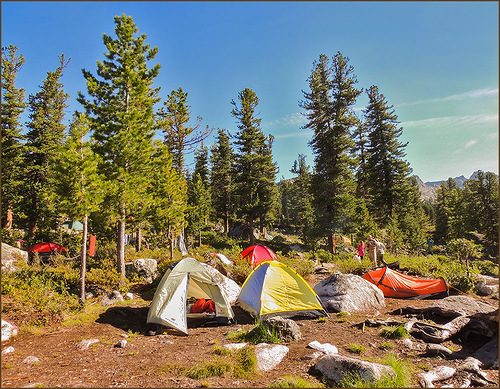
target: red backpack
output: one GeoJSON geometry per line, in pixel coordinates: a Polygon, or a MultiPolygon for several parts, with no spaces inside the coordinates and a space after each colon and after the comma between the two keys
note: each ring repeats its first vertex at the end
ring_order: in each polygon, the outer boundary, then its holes
{"type": "Polygon", "coordinates": [[[211,313],[215,313],[215,304],[213,300],[209,299],[199,298],[191,307],[190,312],[193,313],[201,313],[206,312],[211,313]]]}

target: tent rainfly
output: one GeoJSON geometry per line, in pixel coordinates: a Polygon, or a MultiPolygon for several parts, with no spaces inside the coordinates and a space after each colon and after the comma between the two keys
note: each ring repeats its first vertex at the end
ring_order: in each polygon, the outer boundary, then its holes
{"type": "Polygon", "coordinates": [[[187,318],[209,318],[230,320],[234,317],[228,298],[220,286],[223,282],[223,275],[211,267],[192,258],[185,258],[166,271],[157,288],[148,312],[147,323],[158,324],[176,329],[186,334],[188,333],[187,324],[187,318]],[[212,300],[215,307],[215,313],[191,313],[187,305],[190,298],[212,300]]]}
{"type": "Polygon", "coordinates": [[[277,261],[269,261],[262,263],[248,276],[243,285],[236,304],[254,316],[260,318],[276,316],[287,317],[301,316],[304,317],[313,317],[328,316],[315,292],[299,274],[284,264],[277,261]]]}
{"type": "Polygon", "coordinates": [[[65,254],[68,250],[64,247],[58,244],[51,242],[42,242],[34,245],[29,248],[28,251],[44,254],[49,253],[64,252],[65,254]]]}
{"type": "Polygon", "coordinates": [[[423,279],[411,276],[398,272],[387,267],[383,267],[368,272],[362,276],[364,279],[376,285],[383,293],[385,297],[402,298],[420,298],[418,299],[437,297],[443,297],[448,295],[448,286],[446,282],[443,278],[435,279],[423,279]]]}
{"type": "Polygon", "coordinates": [[[241,253],[242,258],[247,260],[251,265],[253,267],[255,267],[264,261],[268,261],[277,260],[277,256],[271,249],[266,246],[260,245],[254,245],[248,247],[244,250],[241,253]]]}

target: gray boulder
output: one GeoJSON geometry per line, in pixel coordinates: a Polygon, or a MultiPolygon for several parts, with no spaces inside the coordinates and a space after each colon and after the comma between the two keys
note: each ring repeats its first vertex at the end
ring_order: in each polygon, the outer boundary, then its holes
{"type": "Polygon", "coordinates": [[[489,314],[499,308],[494,306],[493,306],[468,296],[462,295],[458,295],[456,296],[450,296],[434,302],[430,305],[426,307],[408,307],[400,309],[400,313],[421,314],[425,316],[430,315],[437,315],[441,317],[453,319],[462,316],[470,316],[478,314],[489,314]]]}
{"type": "Polygon", "coordinates": [[[131,277],[136,276],[143,279],[147,283],[152,283],[154,279],[158,276],[157,269],[158,265],[156,259],[145,258],[141,258],[125,264],[127,277],[131,277]]]}
{"type": "Polygon", "coordinates": [[[7,272],[16,271],[18,263],[23,262],[25,265],[28,261],[28,253],[25,251],[14,247],[2,242],[1,245],[1,272],[7,272]]]}
{"type": "Polygon", "coordinates": [[[297,341],[301,339],[301,332],[299,326],[292,320],[279,317],[273,317],[271,318],[265,319],[261,322],[272,331],[276,333],[281,340],[285,342],[297,341]]]}
{"type": "Polygon", "coordinates": [[[385,306],[385,300],[382,291],[372,284],[357,275],[336,273],[317,284],[314,288],[314,290],[321,300],[324,306],[331,312],[340,312],[371,311],[380,309],[385,306]]]}
{"type": "Polygon", "coordinates": [[[1,319],[1,342],[7,341],[12,337],[17,335],[18,333],[18,327],[10,323],[5,320],[1,319]]]}
{"type": "Polygon", "coordinates": [[[289,348],[283,345],[270,345],[265,343],[261,343],[255,346],[255,352],[257,363],[257,368],[261,371],[269,371],[273,369],[278,366],[288,353],[289,348]]]}
{"type": "Polygon", "coordinates": [[[483,296],[498,295],[499,291],[499,287],[497,283],[497,285],[487,284],[484,280],[480,280],[476,285],[476,291],[478,295],[483,296]]]}
{"type": "Polygon", "coordinates": [[[27,356],[22,362],[22,363],[27,364],[35,364],[40,362],[40,359],[35,356],[27,356]]]}
{"type": "Polygon", "coordinates": [[[360,378],[367,381],[372,381],[380,379],[384,376],[390,376],[395,377],[396,373],[391,367],[379,364],[339,355],[328,355],[319,359],[314,366],[314,369],[320,373],[329,383],[335,385],[339,383],[346,374],[359,374],[360,378]]]}
{"type": "Polygon", "coordinates": [[[128,340],[122,339],[118,341],[114,346],[116,348],[125,348],[128,342],[126,341],[128,340]]]}
{"type": "Polygon", "coordinates": [[[11,353],[13,353],[15,350],[13,346],[10,346],[2,350],[1,354],[4,355],[11,353]]]}
{"type": "Polygon", "coordinates": [[[110,295],[106,296],[102,299],[102,305],[105,306],[109,306],[114,304],[120,301],[124,301],[124,299],[120,292],[115,290],[110,295]]]}
{"type": "Polygon", "coordinates": [[[77,344],[77,348],[82,351],[88,349],[91,345],[99,342],[99,339],[86,339],[84,340],[83,340],[77,344]]]}

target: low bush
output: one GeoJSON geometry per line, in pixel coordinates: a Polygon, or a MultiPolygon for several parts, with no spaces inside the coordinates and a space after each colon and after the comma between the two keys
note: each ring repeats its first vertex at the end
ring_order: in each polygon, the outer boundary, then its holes
{"type": "Polygon", "coordinates": [[[305,258],[295,257],[280,257],[280,261],[296,271],[300,276],[304,277],[313,273],[315,268],[314,262],[305,258]]]}
{"type": "Polygon", "coordinates": [[[365,351],[366,351],[366,348],[362,345],[356,343],[352,343],[346,346],[346,350],[354,354],[360,355],[361,354],[365,351]]]}
{"type": "Polygon", "coordinates": [[[120,285],[120,273],[114,268],[103,269],[101,268],[94,268],[87,272],[86,279],[86,289],[96,294],[109,293],[114,290],[119,290],[120,292],[124,292],[128,291],[129,287],[127,280],[124,285],[120,285]]]}
{"type": "Polygon", "coordinates": [[[1,280],[3,301],[2,308],[3,313],[20,325],[29,326],[44,326],[62,321],[66,313],[80,310],[80,304],[76,295],[70,293],[76,290],[78,278],[78,272],[70,267],[60,268],[30,268],[26,267],[16,272],[2,274],[1,280]]]}
{"type": "Polygon", "coordinates": [[[231,278],[239,284],[242,285],[243,283],[251,272],[252,270],[250,263],[246,260],[240,258],[236,258],[233,262],[233,265],[230,270],[231,274],[231,278]]]}
{"type": "Polygon", "coordinates": [[[262,343],[282,343],[276,331],[270,328],[261,322],[258,322],[255,327],[248,331],[232,331],[227,334],[227,338],[232,341],[247,342],[255,344],[262,343]]]}

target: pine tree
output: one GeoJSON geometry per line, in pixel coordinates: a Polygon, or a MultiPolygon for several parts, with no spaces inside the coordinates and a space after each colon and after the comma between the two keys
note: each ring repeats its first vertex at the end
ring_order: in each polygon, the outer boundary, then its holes
{"type": "Polygon", "coordinates": [[[208,159],[209,161],[208,153],[208,149],[202,142],[199,148],[195,152],[195,166],[193,176],[199,174],[205,186],[208,186],[210,173],[208,165],[208,159]]]}
{"type": "Polygon", "coordinates": [[[188,93],[180,87],[176,90],[172,90],[165,103],[158,113],[159,120],[158,125],[164,134],[164,142],[168,147],[173,158],[173,165],[179,172],[183,172],[184,168],[184,164],[185,154],[193,151],[197,144],[201,142],[210,135],[211,131],[207,126],[204,130],[200,130],[201,122],[202,118],[198,116],[195,125],[191,127],[187,124],[190,120],[190,108],[187,102],[188,93]]]}
{"type": "Polygon", "coordinates": [[[64,69],[68,63],[63,54],[59,58],[60,65],[55,71],[49,72],[40,89],[35,95],[29,96],[29,116],[30,120],[27,125],[29,130],[26,136],[26,149],[25,161],[26,169],[23,186],[25,190],[25,195],[28,224],[28,240],[34,239],[35,233],[42,239],[48,239],[51,229],[57,228],[57,203],[54,192],[54,167],[52,162],[59,151],[64,139],[65,126],[63,122],[65,109],[68,96],[64,91],[61,79],[64,69]]]}
{"type": "Polygon", "coordinates": [[[182,175],[173,167],[172,157],[166,145],[158,141],[154,143],[155,151],[152,159],[153,167],[152,172],[151,191],[153,200],[149,208],[152,224],[161,235],[165,235],[169,242],[170,250],[170,258],[173,259],[175,238],[181,233],[185,222],[185,215],[187,211],[187,188],[186,181],[182,175]]]}
{"type": "Polygon", "coordinates": [[[452,239],[462,237],[463,225],[463,217],[459,214],[462,195],[455,181],[451,178],[450,178],[437,189],[436,208],[436,222],[434,240],[435,238],[436,243],[443,244],[452,239]]]}
{"type": "Polygon", "coordinates": [[[189,232],[198,237],[198,245],[201,245],[201,233],[204,227],[206,227],[210,213],[210,204],[209,191],[200,174],[196,173],[189,182],[188,195],[188,232],[189,232]]]}
{"type": "Polygon", "coordinates": [[[485,235],[485,239],[491,255],[497,255],[498,251],[498,223],[499,207],[498,178],[494,173],[488,172],[478,171],[475,177],[467,181],[465,185],[463,198],[466,221],[467,231],[475,231],[485,235]]]}
{"type": "Polygon", "coordinates": [[[303,92],[305,100],[300,104],[306,111],[308,122],[304,127],[313,130],[314,134],[311,144],[315,158],[315,164],[312,185],[312,190],[314,194],[314,205],[319,226],[322,232],[328,235],[330,252],[334,251],[333,237],[335,232],[345,232],[351,228],[353,214],[355,203],[355,187],[354,176],[352,170],[356,161],[351,154],[355,142],[351,139],[351,130],[358,123],[352,109],[357,97],[362,92],[354,87],[357,80],[353,73],[353,67],[349,65],[348,59],[339,52],[333,57],[331,67],[326,55],[322,54],[318,62],[314,63],[312,72],[308,80],[310,92],[303,92]]]}
{"type": "Polygon", "coordinates": [[[238,94],[239,106],[234,100],[230,103],[234,106],[231,113],[238,121],[239,131],[236,136],[236,144],[238,148],[235,160],[235,202],[238,206],[237,212],[250,226],[250,244],[254,244],[255,240],[253,232],[255,220],[260,219],[261,226],[266,224],[266,218],[276,204],[277,196],[277,190],[275,179],[277,168],[272,159],[272,139],[266,138],[260,127],[261,119],[254,116],[259,99],[253,90],[246,88],[238,94]]]}
{"type": "Polygon", "coordinates": [[[407,201],[410,188],[409,177],[411,170],[407,161],[403,159],[406,155],[404,151],[407,144],[401,143],[398,139],[403,129],[397,126],[399,122],[392,106],[388,105],[384,95],[380,94],[376,86],[372,86],[367,92],[369,103],[365,111],[366,123],[369,133],[369,144],[367,148],[369,155],[367,161],[368,179],[370,198],[369,207],[381,225],[386,224],[391,214],[396,210],[397,206],[407,201]]]}
{"type": "Polygon", "coordinates": [[[366,123],[358,119],[360,123],[354,127],[353,135],[355,142],[355,146],[354,150],[358,159],[358,164],[356,172],[356,184],[357,182],[356,192],[357,196],[363,198],[367,198],[368,194],[367,192],[368,182],[367,161],[368,155],[367,151],[368,141],[368,133],[366,123]]]}
{"type": "Polygon", "coordinates": [[[150,201],[147,190],[151,176],[150,165],[152,153],[152,140],[154,133],[154,105],[158,100],[158,89],[153,87],[153,83],[159,71],[160,64],[148,68],[148,62],[155,58],[158,50],[145,43],[146,34],[137,35],[138,29],[131,16],[123,15],[114,17],[116,40],[104,33],[103,42],[107,50],[104,55],[106,60],[97,62],[97,76],[92,75],[88,70],[82,70],[87,84],[88,99],[80,92],[79,101],[86,109],[93,129],[94,149],[102,158],[103,162],[100,167],[109,183],[108,204],[113,210],[118,222],[117,245],[117,265],[123,281],[125,278],[125,256],[124,248],[125,226],[127,217],[139,217],[150,201]]]}
{"type": "Polygon", "coordinates": [[[74,220],[76,219],[83,220],[82,244],[80,274],[80,301],[85,302],[85,283],[86,269],[88,218],[91,213],[99,210],[99,205],[103,202],[105,191],[103,185],[103,176],[98,173],[99,157],[93,152],[88,141],[84,141],[90,130],[88,119],[83,114],[75,113],[71,124],[69,136],[60,153],[54,156],[55,178],[55,186],[61,211],[74,220]]]}
{"type": "MultiPolygon", "coordinates": [[[[6,210],[6,220],[5,227],[8,229],[12,228],[14,220],[13,214],[21,214],[20,205],[22,197],[23,153],[23,143],[22,126],[20,122],[20,117],[26,108],[25,95],[25,91],[16,87],[16,79],[19,72],[24,63],[24,55],[17,55],[17,47],[11,45],[2,49],[2,91],[1,128],[2,132],[1,143],[2,187],[2,210],[6,210]]],[[[4,219],[3,213],[0,217],[4,219]]]]}
{"type": "Polygon", "coordinates": [[[234,211],[234,202],[233,198],[234,186],[234,153],[230,143],[229,138],[225,130],[219,129],[216,143],[211,150],[211,161],[210,190],[213,209],[216,217],[224,219],[224,233],[229,234],[229,228],[230,220],[234,211]]]}

